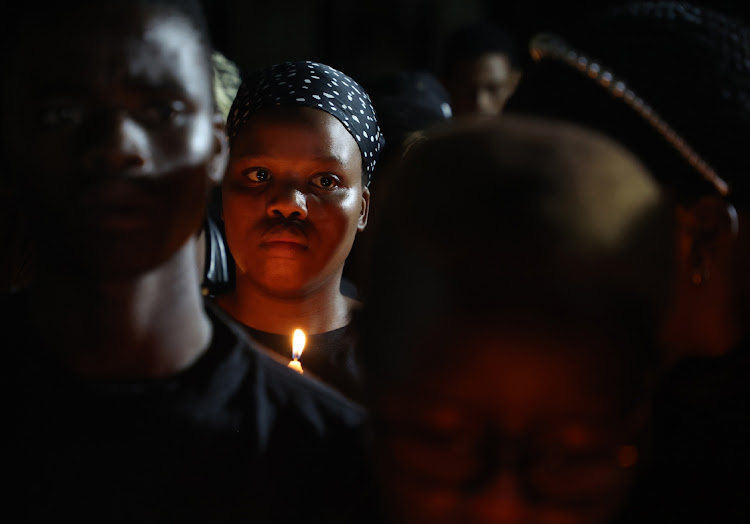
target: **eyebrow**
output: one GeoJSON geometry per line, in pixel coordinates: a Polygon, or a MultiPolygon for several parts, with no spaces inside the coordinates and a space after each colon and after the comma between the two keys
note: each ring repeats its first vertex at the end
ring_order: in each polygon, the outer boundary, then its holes
{"type": "MultiPolygon", "coordinates": [[[[343,158],[337,155],[321,155],[319,156],[305,157],[300,159],[300,161],[322,164],[334,164],[341,167],[345,167],[346,163],[343,158]]],[[[277,161],[283,159],[284,157],[280,155],[271,155],[264,153],[248,153],[246,154],[238,155],[234,157],[240,160],[244,158],[263,163],[263,161],[277,161]]]]}
{"type": "MultiPolygon", "coordinates": [[[[152,79],[142,76],[128,76],[121,85],[129,90],[182,98],[189,98],[191,95],[177,79],[165,76],[158,79],[152,79]]],[[[41,80],[32,88],[32,95],[38,98],[87,96],[97,88],[94,82],[83,82],[78,79],[62,80],[58,78],[48,82],[41,80]]]]}

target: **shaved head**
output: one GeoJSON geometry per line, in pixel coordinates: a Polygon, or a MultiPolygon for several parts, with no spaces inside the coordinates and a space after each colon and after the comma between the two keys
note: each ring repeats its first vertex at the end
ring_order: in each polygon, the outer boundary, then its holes
{"type": "Polygon", "coordinates": [[[407,347],[408,333],[430,328],[439,318],[483,318],[492,325],[507,319],[537,319],[540,326],[593,326],[602,331],[625,332],[641,340],[649,339],[658,323],[671,279],[673,239],[673,208],[647,170],[625,149],[599,133],[571,124],[519,117],[452,121],[428,134],[410,148],[392,178],[399,184],[389,187],[374,222],[377,234],[373,247],[372,293],[366,301],[376,329],[364,335],[376,358],[388,358],[382,347],[407,347]],[[393,329],[376,331],[385,322],[393,329]]]}

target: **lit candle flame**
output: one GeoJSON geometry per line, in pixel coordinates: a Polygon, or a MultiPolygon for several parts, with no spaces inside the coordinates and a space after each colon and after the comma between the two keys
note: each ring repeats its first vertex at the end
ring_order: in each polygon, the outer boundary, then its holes
{"type": "Polygon", "coordinates": [[[294,360],[298,360],[303,352],[306,342],[306,337],[304,333],[301,329],[296,329],[293,334],[292,351],[292,356],[294,360]]]}

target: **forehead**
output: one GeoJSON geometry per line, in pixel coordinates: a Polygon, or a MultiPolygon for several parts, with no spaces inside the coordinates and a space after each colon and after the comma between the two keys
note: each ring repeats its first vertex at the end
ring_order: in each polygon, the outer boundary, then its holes
{"type": "Polygon", "coordinates": [[[495,53],[488,53],[480,56],[475,59],[462,64],[461,73],[477,80],[502,82],[507,80],[510,75],[511,69],[510,63],[506,55],[497,52],[495,53]]]}
{"type": "Polygon", "coordinates": [[[231,156],[271,154],[281,157],[336,156],[345,163],[354,162],[360,158],[360,151],[354,139],[338,119],[324,111],[306,107],[274,107],[262,111],[248,119],[233,141],[231,147],[231,156]]]}
{"type": "Polygon", "coordinates": [[[566,335],[507,329],[453,334],[435,343],[435,351],[446,355],[418,380],[422,396],[437,404],[443,403],[483,413],[493,418],[506,430],[520,433],[539,424],[570,419],[606,419],[611,413],[613,399],[603,394],[601,383],[608,381],[609,368],[586,357],[597,350],[597,344],[607,343],[594,337],[570,337],[566,335]]]}
{"type": "Polygon", "coordinates": [[[16,62],[20,80],[33,92],[58,89],[76,91],[106,89],[115,84],[142,84],[146,86],[173,89],[196,95],[210,93],[210,73],[207,50],[198,32],[187,18],[174,10],[141,7],[128,9],[103,7],[85,10],[64,16],[61,20],[36,26],[22,36],[19,47],[23,50],[16,62]]]}

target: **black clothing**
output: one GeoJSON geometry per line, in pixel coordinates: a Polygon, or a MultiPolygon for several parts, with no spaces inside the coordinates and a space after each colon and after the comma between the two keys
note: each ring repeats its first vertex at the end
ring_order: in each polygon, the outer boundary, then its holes
{"type": "Polygon", "coordinates": [[[635,505],[640,514],[632,518],[633,522],[696,524],[716,523],[729,524],[750,522],[750,506],[746,503],[750,489],[750,340],[746,339],[729,353],[721,357],[685,359],[677,364],[665,377],[656,397],[654,413],[651,459],[635,492],[635,505]]]}
{"type": "Polygon", "coordinates": [[[240,328],[209,305],[207,309],[213,328],[212,346],[187,369],[170,378],[126,381],[91,381],[73,375],[57,361],[45,345],[36,339],[27,318],[23,295],[0,300],[0,311],[4,324],[2,398],[5,426],[2,433],[3,469],[6,480],[0,513],[14,522],[199,523],[336,522],[360,522],[367,491],[367,474],[360,432],[365,417],[361,410],[328,388],[299,375],[250,346],[240,328]]]}
{"type": "MultiPolygon", "coordinates": [[[[304,351],[299,360],[305,373],[309,373],[336,389],[350,399],[358,402],[362,402],[362,381],[360,369],[355,357],[355,350],[357,339],[353,326],[350,324],[342,328],[319,334],[308,335],[304,351]]],[[[265,332],[243,325],[247,333],[253,340],[287,360],[292,360],[292,336],[265,332]]]]}

